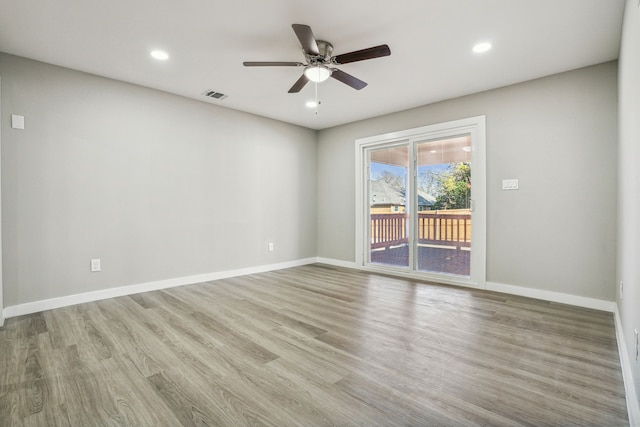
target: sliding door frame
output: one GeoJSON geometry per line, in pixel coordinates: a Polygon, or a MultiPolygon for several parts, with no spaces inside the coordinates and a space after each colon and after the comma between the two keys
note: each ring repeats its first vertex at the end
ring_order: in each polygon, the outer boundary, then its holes
{"type": "MultiPolygon", "coordinates": [[[[357,139],[355,143],[355,188],[356,202],[355,211],[356,265],[368,271],[384,273],[455,285],[484,288],[486,283],[486,159],[485,146],[486,138],[485,115],[468,118],[357,139]],[[463,135],[468,134],[471,138],[472,168],[472,230],[471,273],[469,277],[418,271],[414,269],[403,269],[368,263],[369,241],[369,234],[366,230],[366,222],[369,217],[368,212],[369,203],[367,186],[369,178],[367,153],[368,149],[407,142],[413,150],[414,141],[437,139],[463,135]]],[[[408,179],[409,190],[416,186],[415,167],[411,161],[408,179]]],[[[412,214],[410,229],[413,233],[415,219],[412,214]]]]}

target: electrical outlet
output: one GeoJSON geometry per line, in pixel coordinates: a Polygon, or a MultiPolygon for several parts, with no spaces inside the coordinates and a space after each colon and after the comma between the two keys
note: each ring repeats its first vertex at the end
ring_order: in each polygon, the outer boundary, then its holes
{"type": "Polygon", "coordinates": [[[101,260],[99,259],[91,259],[90,266],[91,272],[100,272],[101,270],[101,260]]]}
{"type": "Polygon", "coordinates": [[[268,250],[269,252],[273,252],[274,250],[274,243],[270,242],[269,244],[268,242],[268,250]]]}
{"type": "Polygon", "coordinates": [[[624,281],[620,280],[619,285],[620,296],[624,295],[623,294],[623,282],[624,281]]]}
{"type": "Polygon", "coordinates": [[[634,329],[635,339],[635,360],[638,361],[639,354],[638,345],[638,330],[636,329],[634,329]]]}

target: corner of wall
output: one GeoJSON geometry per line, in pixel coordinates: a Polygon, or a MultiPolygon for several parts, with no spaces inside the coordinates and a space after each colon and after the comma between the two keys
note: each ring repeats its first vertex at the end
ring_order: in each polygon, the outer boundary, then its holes
{"type": "Polygon", "coordinates": [[[617,304],[614,313],[616,337],[617,342],[626,397],[628,415],[630,426],[640,426],[640,406],[631,368],[631,364],[628,355],[628,351],[624,337],[624,333],[617,304]]]}
{"type": "Polygon", "coordinates": [[[637,118],[640,113],[640,43],[640,5],[637,0],[626,0],[623,21],[619,59],[618,80],[618,169],[617,261],[616,280],[624,282],[624,298],[618,293],[616,309],[616,333],[620,355],[620,360],[625,387],[630,426],[640,426],[640,403],[637,398],[640,387],[640,367],[634,359],[634,329],[640,325],[640,313],[637,309],[640,299],[640,271],[637,267],[637,259],[640,252],[640,229],[637,225],[637,219],[640,212],[640,200],[638,196],[636,183],[640,177],[636,164],[640,158],[640,146],[638,142],[640,130],[637,125],[637,118]]]}

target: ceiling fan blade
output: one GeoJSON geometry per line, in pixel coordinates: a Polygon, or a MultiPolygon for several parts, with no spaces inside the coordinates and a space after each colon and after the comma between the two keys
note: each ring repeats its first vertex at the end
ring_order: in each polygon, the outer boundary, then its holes
{"type": "Polygon", "coordinates": [[[308,25],[297,24],[293,24],[292,27],[304,50],[308,54],[315,55],[319,55],[319,51],[317,43],[311,29],[308,25]]]}
{"type": "Polygon", "coordinates": [[[367,83],[349,74],[338,69],[332,69],[331,77],[357,90],[359,90],[367,86],[367,83]]]}
{"type": "Polygon", "coordinates": [[[252,62],[250,61],[246,61],[242,63],[244,64],[243,65],[248,67],[259,66],[302,66],[305,64],[298,62],[263,62],[257,61],[252,62]]]}
{"type": "Polygon", "coordinates": [[[309,80],[303,73],[301,76],[294,84],[289,90],[288,93],[298,93],[309,81],[309,80]]]}
{"type": "Polygon", "coordinates": [[[391,54],[390,48],[386,44],[369,48],[338,55],[333,58],[334,62],[338,64],[343,64],[365,60],[388,56],[391,54]]]}

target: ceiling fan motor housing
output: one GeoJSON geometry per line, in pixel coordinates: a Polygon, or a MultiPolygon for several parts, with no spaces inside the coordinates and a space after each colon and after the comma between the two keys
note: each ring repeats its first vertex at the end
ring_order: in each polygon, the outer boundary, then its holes
{"type": "Polygon", "coordinates": [[[333,50],[333,45],[326,41],[320,40],[316,41],[318,48],[319,55],[307,54],[306,52],[305,55],[310,65],[325,64],[331,62],[331,57],[333,50]]]}

